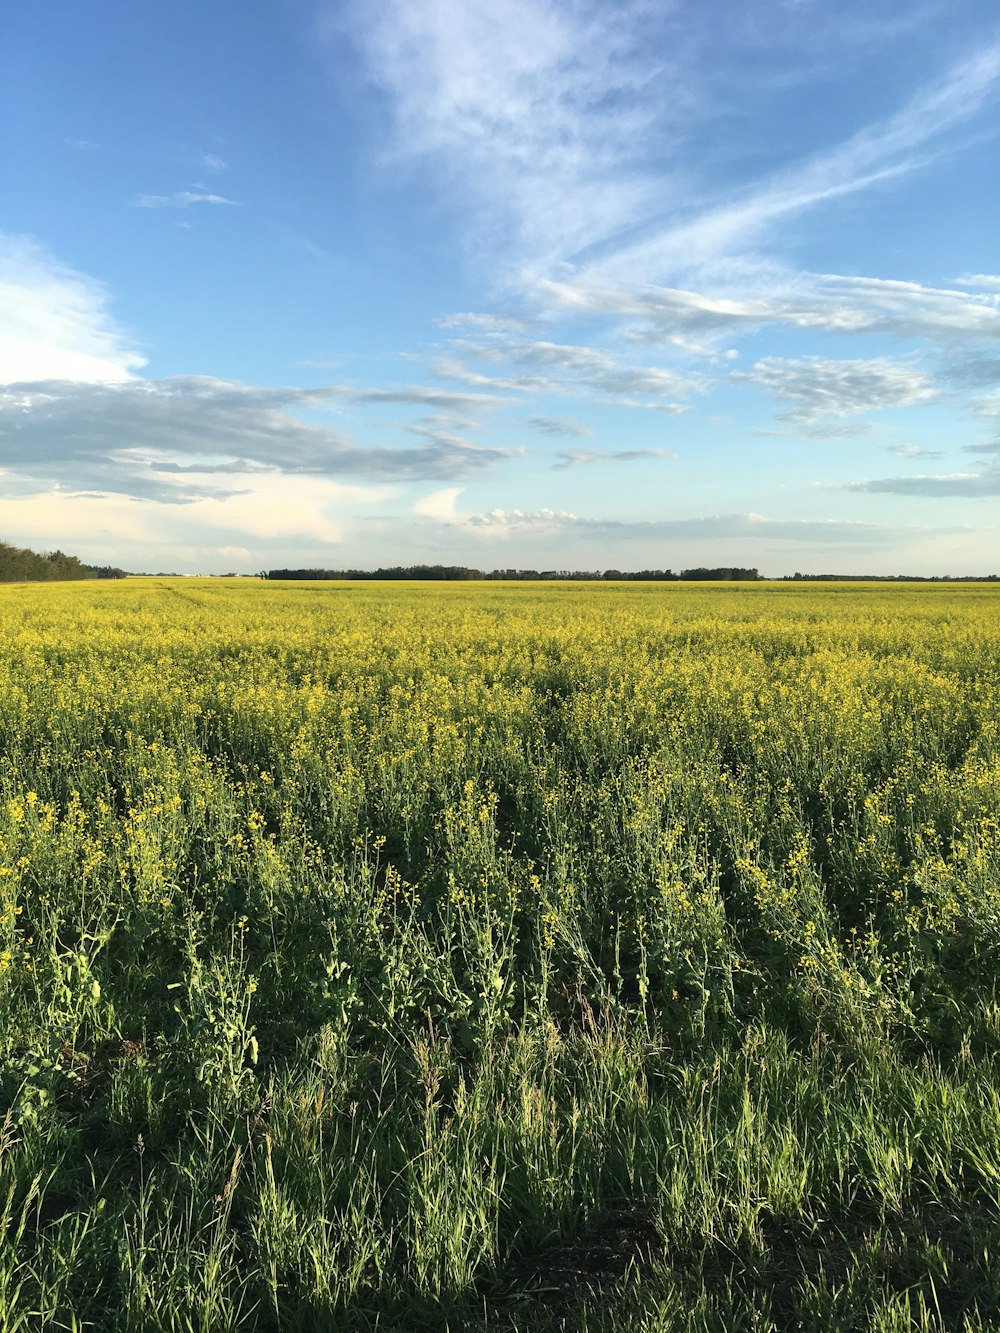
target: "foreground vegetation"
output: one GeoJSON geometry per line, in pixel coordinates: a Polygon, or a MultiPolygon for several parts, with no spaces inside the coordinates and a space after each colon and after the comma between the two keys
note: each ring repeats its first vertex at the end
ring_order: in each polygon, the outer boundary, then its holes
{"type": "Polygon", "coordinates": [[[1000,595],[993,587],[420,586],[135,581],[0,590],[5,655],[0,662],[0,1327],[16,1330],[639,1329],[988,1329],[1000,1318],[1000,745],[1000,595]]]}

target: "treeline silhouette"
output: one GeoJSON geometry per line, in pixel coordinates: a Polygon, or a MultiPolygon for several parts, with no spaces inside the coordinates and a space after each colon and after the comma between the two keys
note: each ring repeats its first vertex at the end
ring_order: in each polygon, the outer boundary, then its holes
{"type": "Polygon", "coordinates": [[[283,581],[305,580],[310,581],[340,580],[345,581],[418,581],[483,581],[506,580],[529,581],[567,580],[588,581],[602,580],[613,581],[757,581],[762,577],[756,568],[719,567],[689,569],[676,573],[671,570],[651,569],[636,571],[607,570],[603,571],[543,570],[508,568],[488,572],[463,566],[417,565],[380,568],[375,570],[277,569],[262,572],[260,578],[283,581]]]}
{"type": "Polygon", "coordinates": [[[59,550],[42,554],[0,540],[0,582],[71,581],[104,578],[126,578],[125,571],[112,566],[91,566],[59,550]]]}
{"type": "Polygon", "coordinates": [[[805,574],[796,571],[792,576],[784,575],[781,581],[812,582],[897,582],[942,583],[989,582],[1000,581],[1000,575],[994,574],[987,575],[953,576],[948,574],[935,576],[868,574],[805,574]]]}

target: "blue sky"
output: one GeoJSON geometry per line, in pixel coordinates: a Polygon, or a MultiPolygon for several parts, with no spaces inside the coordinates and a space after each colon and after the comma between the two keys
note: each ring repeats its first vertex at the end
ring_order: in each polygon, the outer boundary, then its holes
{"type": "Polygon", "coordinates": [[[1000,17],[992,0],[748,0],[748,4],[496,0],[274,0],[270,5],[53,1],[6,16],[0,70],[0,538],[140,569],[217,572],[302,564],[336,567],[420,562],[577,569],[755,565],[768,574],[827,571],[973,574],[1000,570],[1000,17]]]}

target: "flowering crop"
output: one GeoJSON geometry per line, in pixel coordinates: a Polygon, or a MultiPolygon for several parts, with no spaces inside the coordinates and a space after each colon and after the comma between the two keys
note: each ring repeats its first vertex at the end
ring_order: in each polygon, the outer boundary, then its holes
{"type": "Polygon", "coordinates": [[[411,585],[135,579],[125,583],[0,587],[0,1048],[0,1208],[8,1234],[0,1261],[4,1328],[178,1328],[439,1327],[503,1318],[529,1256],[588,1237],[624,1210],[643,1211],[633,1261],[645,1275],[614,1317],[601,1302],[625,1269],[583,1284],[572,1317],[537,1297],[533,1321],[606,1317],[620,1327],[732,1327],[774,1281],[738,1278],[719,1253],[779,1264],[779,1233],[837,1214],[846,1237],[863,1213],[883,1250],[804,1250],[786,1299],[836,1328],[843,1291],[876,1327],[933,1327],[931,1246],[963,1270],[971,1320],[1000,1310],[995,1200],[1000,1164],[998,949],[1000,945],[1000,595],[992,585],[411,585]],[[976,1217],[972,1233],[926,1217],[976,1217]]]}

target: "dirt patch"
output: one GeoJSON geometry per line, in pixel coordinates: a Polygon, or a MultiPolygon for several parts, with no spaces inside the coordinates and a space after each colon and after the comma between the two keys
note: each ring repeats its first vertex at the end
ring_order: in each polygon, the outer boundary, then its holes
{"type": "Polygon", "coordinates": [[[149,1058],[154,1054],[150,1045],[144,1038],[115,1040],[103,1043],[92,1052],[80,1052],[67,1043],[60,1049],[58,1066],[64,1076],[56,1093],[57,1102],[69,1105],[86,1103],[91,1099],[104,1077],[114,1065],[149,1058]]]}
{"type": "Polygon", "coordinates": [[[498,1311],[511,1300],[539,1302],[550,1316],[565,1319],[584,1301],[592,1303],[615,1286],[627,1273],[648,1267],[657,1253],[662,1251],[662,1241],[649,1204],[638,1202],[606,1213],[593,1225],[571,1239],[552,1243],[516,1258],[482,1291],[486,1301],[498,1311]]]}

